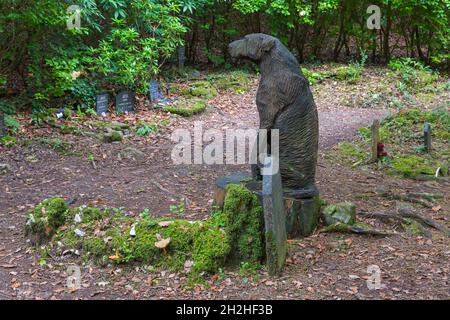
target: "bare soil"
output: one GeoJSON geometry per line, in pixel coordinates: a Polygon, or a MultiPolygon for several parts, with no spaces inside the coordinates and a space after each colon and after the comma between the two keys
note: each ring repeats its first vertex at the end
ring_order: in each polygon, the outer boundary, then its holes
{"type": "MultiPolygon", "coordinates": [[[[219,177],[237,171],[248,170],[248,166],[216,165],[173,165],[170,156],[173,145],[169,136],[175,128],[192,128],[194,121],[202,121],[205,128],[227,129],[257,127],[258,119],[254,98],[257,85],[255,81],[250,92],[244,95],[222,94],[209,102],[210,106],[206,112],[189,119],[171,118],[172,123],[157,134],[147,137],[135,137],[118,144],[104,144],[92,138],[71,135],[61,136],[49,128],[27,128],[26,135],[52,135],[68,139],[83,156],[64,156],[53,150],[35,146],[3,149],[0,154],[0,163],[9,163],[13,172],[0,177],[0,299],[449,299],[449,239],[434,230],[432,239],[401,234],[384,238],[368,236],[317,233],[306,239],[291,240],[286,270],[281,278],[271,280],[264,270],[248,275],[240,275],[238,270],[226,270],[223,274],[208,278],[208,285],[198,285],[191,289],[186,288],[186,275],[164,271],[147,271],[143,265],[111,266],[103,268],[68,257],[49,256],[46,266],[39,266],[39,250],[31,247],[22,233],[27,210],[46,198],[57,195],[72,201],[74,206],[89,204],[97,206],[122,207],[131,215],[137,215],[145,209],[158,216],[172,216],[168,206],[183,202],[187,204],[183,219],[205,219],[210,213],[215,180],[219,177]],[[67,268],[72,262],[80,265],[82,272],[82,288],[72,292],[66,288],[67,268]],[[365,282],[370,275],[367,271],[369,265],[377,265],[381,270],[381,290],[369,290],[365,282]],[[135,159],[124,159],[118,156],[121,151],[130,146],[142,151],[146,155],[135,159]],[[87,159],[87,154],[94,154],[96,161],[96,169],[87,159]]],[[[331,203],[350,201],[355,203],[359,211],[378,211],[396,207],[395,203],[381,197],[373,191],[379,186],[387,186],[410,192],[439,192],[448,195],[450,190],[449,182],[419,182],[386,176],[379,172],[354,170],[325,159],[328,150],[341,141],[351,139],[358,128],[368,125],[375,119],[380,119],[393,111],[385,109],[366,109],[339,105],[339,92],[317,93],[326,86],[319,86],[314,89],[320,117],[320,145],[317,181],[321,196],[331,203]]],[[[418,212],[449,226],[450,201],[447,196],[439,204],[439,210],[417,207],[418,212]]],[[[119,120],[125,122],[135,117],[151,119],[169,116],[158,111],[143,111],[119,120]]],[[[378,221],[359,219],[378,227],[378,221]]]]}

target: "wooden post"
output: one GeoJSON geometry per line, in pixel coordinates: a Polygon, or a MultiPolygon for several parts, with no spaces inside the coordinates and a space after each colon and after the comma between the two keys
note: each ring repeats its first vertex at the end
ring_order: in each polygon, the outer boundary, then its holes
{"type": "Polygon", "coordinates": [[[379,130],[380,124],[379,120],[374,120],[371,128],[372,138],[372,145],[371,162],[376,162],[378,159],[378,146],[380,138],[379,137],[379,130]]]}
{"type": "Polygon", "coordinates": [[[431,144],[431,125],[430,123],[426,123],[424,127],[424,144],[425,152],[429,153],[430,152],[432,147],[431,144]]]}
{"type": "Polygon", "coordinates": [[[5,137],[7,133],[6,131],[6,127],[4,119],[4,115],[1,111],[0,114],[0,138],[4,137],[4,135],[5,137]]]}

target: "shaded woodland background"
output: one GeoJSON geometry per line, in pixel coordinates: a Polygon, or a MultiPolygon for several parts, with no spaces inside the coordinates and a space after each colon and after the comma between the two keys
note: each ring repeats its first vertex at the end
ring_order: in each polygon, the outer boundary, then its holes
{"type": "Polygon", "coordinates": [[[85,110],[93,107],[96,94],[106,91],[114,92],[126,88],[142,94],[146,93],[149,80],[155,77],[169,77],[177,73],[170,68],[177,65],[177,47],[186,46],[187,66],[222,68],[231,68],[227,49],[228,43],[248,33],[263,32],[279,37],[297,56],[301,63],[318,63],[324,60],[354,62],[361,60],[386,64],[394,58],[409,57],[420,63],[448,71],[450,29],[449,24],[450,0],[394,0],[372,1],[346,0],[134,0],[81,0],[77,1],[43,0],[1,0],[0,8],[0,111],[12,115],[19,109],[38,111],[43,108],[68,106],[85,110]],[[366,11],[370,4],[381,6],[381,30],[369,30],[366,25],[369,15],[366,11]],[[81,8],[81,28],[69,30],[66,25],[69,18],[67,8],[74,3],[81,8]]]}

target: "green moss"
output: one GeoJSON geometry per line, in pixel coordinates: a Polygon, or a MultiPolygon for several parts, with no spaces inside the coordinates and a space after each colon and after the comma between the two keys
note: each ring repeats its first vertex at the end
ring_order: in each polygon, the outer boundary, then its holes
{"type": "Polygon", "coordinates": [[[73,134],[78,132],[79,130],[79,128],[75,126],[66,125],[62,125],[60,128],[62,134],[73,134]]]}
{"type": "Polygon", "coordinates": [[[195,233],[195,226],[185,221],[177,220],[165,227],[158,226],[158,221],[141,221],[136,227],[136,237],[132,239],[130,247],[133,253],[134,259],[156,265],[168,267],[174,270],[182,269],[184,262],[191,257],[195,233]],[[171,239],[169,246],[165,251],[156,247],[155,244],[158,240],[158,235],[164,239],[171,239]]]}
{"type": "Polygon", "coordinates": [[[438,168],[441,167],[441,171],[445,176],[448,171],[448,166],[446,163],[428,159],[424,156],[412,155],[404,155],[406,156],[395,157],[391,162],[391,173],[395,174],[399,174],[407,178],[415,178],[421,175],[428,175],[433,176],[438,168]]]}
{"type": "Polygon", "coordinates": [[[402,226],[408,235],[413,236],[424,236],[429,237],[431,236],[429,232],[418,222],[412,219],[408,219],[406,217],[403,221],[402,226]]]}
{"type": "Polygon", "coordinates": [[[84,240],[82,244],[85,251],[95,257],[101,257],[107,254],[107,245],[102,237],[93,237],[91,238],[84,239],[84,240]]]}
{"type": "Polygon", "coordinates": [[[45,200],[28,212],[25,227],[25,232],[26,236],[30,236],[34,242],[40,243],[51,238],[59,227],[63,225],[69,211],[69,210],[63,198],[50,198],[45,200]]]}
{"type": "Polygon", "coordinates": [[[56,138],[39,137],[32,139],[22,141],[25,146],[30,145],[38,145],[55,150],[56,151],[62,155],[71,155],[73,150],[73,146],[72,143],[62,139],[56,138]]]}
{"type": "Polygon", "coordinates": [[[180,115],[186,117],[190,117],[194,115],[202,112],[206,109],[207,105],[205,101],[199,100],[182,100],[170,105],[163,108],[164,111],[167,112],[180,115]]]}
{"type": "MultiPolygon", "coordinates": [[[[408,110],[402,110],[396,114],[387,117],[381,122],[380,131],[380,140],[385,146],[385,150],[388,155],[372,166],[385,171],[390,174],[397,175],[405,178],[433,180],[437,169],[441,167],[440,174],[447,176],[448,172],[450,153],[449,143],[450,139],[450,112],[444,108],[438,108],[431,111],[423,111],[418,108],[413,108],[408,110]],[[432,141],[432,150],[426,154],[423,139],[424,123],[431,123],[432,141]]],[[[368,159],[371,148],[371,131],[369,127],[359,128],[359,137],[352,142],[346,142],[339,144],[335,152],[330,155],[340,160],[345,164],[358,165],[368,165],[363,159],[368,159]]]]}
{"type": "MultiPolygon", "coordinates": [[[[230,262],[247,262],[253,264],[259,264],[263,256],[262,221],[262,209],[259,205],[257,198],[248,190],[240,186],[230,186],[225,202],[225,210],[221,212],[216,212],[213,217],[203,222],[192,222],[184,220],[152,219],[148,217],[137,220],[127,216],[119,209],[101,209],[89,207],[80,207],[70,211],[64,206],[64,218],[58,219],[56,223],[52,224],[52,231],[59,227],[54,240],[62,243],[65,249],[80,249],[85,255],[83,259],[93,258],[97,263],[104,264],[108,262],[123,263],[135,261],[143,262],[147,264],[176,271],[184,270],[188,260],[192,261],[191,276],[196,277],[204,273],[216,272],[230,262]],[[155,242],[170,238],[170,243],[164,248],[158,248],[155,242]],[[77,229],[83,232],[81,236],[76,234],[77,229]],[[130,232],[133,227],[135,232],[130,232]]],[[[42,206],[46,207],[49,203],[45,202],[41,206],[35,207],[36,213],[42,212],[42,206]]],[[[57,204],[52,202],[52,208],[57,204]]],[[[58,208],[59,213],[63,208],[58,208]]],[[[49,210],[44,212],[54,212],[49,210]]]]}
{"type": "Polygon", "coordinates": [[[227,220],[225,229],[231,240],[231,252],[232,258],[239,261],[260,262],[263,256],[263,211],[256,196],[251,191],[244,187],[239,185],[228,185],[226,191],[223,213],[227,220]]]}
{"type": "Polygon", "coordinates": [[[107,133],[102,136],[102,140],[106,143],[119,142],[123,140],[123,135],[121,131],[114,131],[114,130],[107,133]]]}
{"type": "Polygon", "coordinates": [[[223,229],[217,228],[208,228],[205,230],[198,232],[195,238],[193,249],[193,262],[194,260],[193,268],[195,272],[216,272],[225,265],[228,256],[231,248],[229,238],[223,229]]]}
{"type": "Polygon", "coordinates": [[[85,223],[89,223],[98,220],[102,219],[105,215],[105,212],[97,208],[90,207],[86,207],[81,210],[81,214],[82,222],[85,223]]]}
{"type": "Polygon", "coordinates": [[[323,219],[327,225],[331,225],[337,222],[339,222],[350,225],[354,224],[356,220],[356,207],[353,203],[345,202],[344,203],[340,203],[328,206],[324,208],[323,213],[323,219]]]}
{"type": "Polygon", "coordinates": [[[361,148],[358,144],[349,142],[343,142],[338,145],[338,152],[341,157],[347,162],[352,164],[358,162],[368,159],[368,152],[361,148]]]}
{"type": "Polygon", "coordinates": [[[197,81],[189,84],[189,87],[183,88],[181,88],[181,93],[186,96],[189,96],[209,99],[214,98],[218,93],[216,89],[209,82],[205,81],[197,81]]]}
{"type": "Polygon", "coordinates": [[[234,71],[232,72],[209,76],[208,79],[212,82],[214,87],[221,91],[229,91],[233,92],[237,94],[241,94],[247,92],[249,89],[250,79],[247,72],[239,71],[234,71]]]}
{"type": "Polygon", "coordinates": [[[60,241],[61,241],[65,248],[70,249],[81,249],[82,247],[82,242],[81,238],[76,235],[73,228],[69,230],[67,230],[60,232],[58,232],[55,236],[55,240],[60,241]]]}

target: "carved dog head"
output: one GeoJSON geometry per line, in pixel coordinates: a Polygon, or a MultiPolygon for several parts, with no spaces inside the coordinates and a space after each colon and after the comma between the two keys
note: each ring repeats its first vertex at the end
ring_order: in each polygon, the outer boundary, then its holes
{"type": "Polygon", "coordinates": [[[243,39],[232,42],[229,46],[229,50],[230,54],[233,59],[247,59],[251,60],[255,62],[259,62],[262,58],[265,53],[270,52],[275,45],[278,40],[271,36],[265,34],[259,33],[252,34],[246,35],[243,39]]]}

